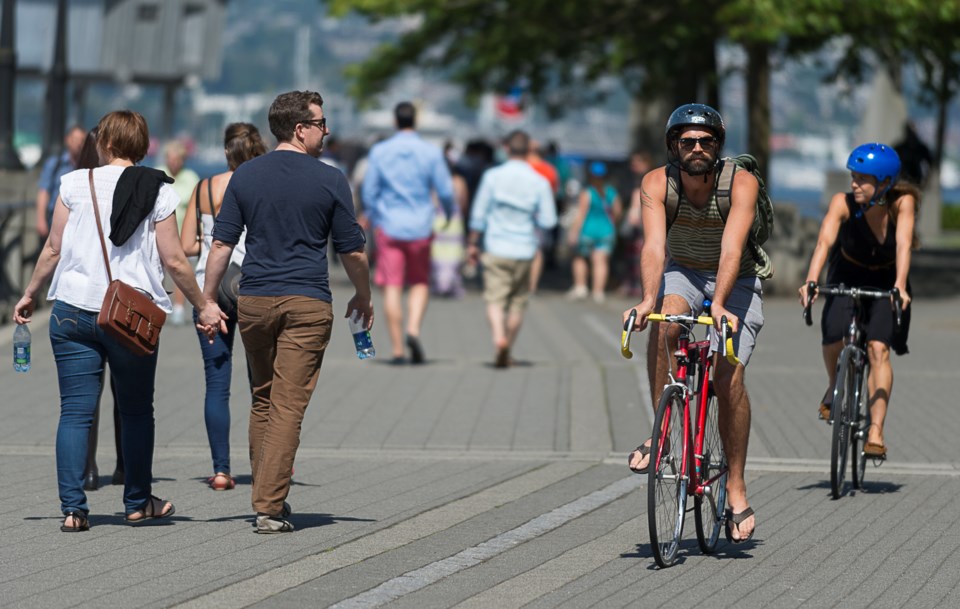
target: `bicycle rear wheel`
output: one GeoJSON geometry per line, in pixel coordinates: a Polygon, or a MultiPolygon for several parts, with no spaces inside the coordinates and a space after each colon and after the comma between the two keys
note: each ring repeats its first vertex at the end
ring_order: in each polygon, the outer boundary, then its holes
{"type": "Polygon", "coordinates": [[[867,458],[863,451],[870,425],[868,380],[870,369],[869,361],[865,357],[858,381],[858,389],[855,407],[854,425],[851,436],[852,483],[854,488],[863,489],[867,458]]]}
{"type": "Polygon", "coordinates": [[[700,480],[705,481],[717,477],[710,485],[705,487],[702,495],[695,496],[695,520],[698,543],[702,551],[707,554],[714,552],[719,538],[726,501],[727,462],[719,432],[718,417],[718,402],[711,382],[708,387],[707,409],[704,424],[700,480]]]}
{"type": "Polygon", "coordinates": [[[683,391],[679,386],[667,386],[659,402],[653,430],[648,478],[648,520],[652,551],[658,565],[665,568],[673,565],[678,552],[684,523],[687,495],[687,482],[682,463],[685,442],[683,425],[684,407],[683,391]]]}
{"type": "Polygon", "coordinates": [[[855,398],[855,370],[853,358],[854,348],[845,348],[841,353],[838,364],[835,387],[831,411],[832,433],[831,460],[831,491],[834,499],[839,498],[843,491],[846,463],[851,430],[850,420],[855,398]]]}

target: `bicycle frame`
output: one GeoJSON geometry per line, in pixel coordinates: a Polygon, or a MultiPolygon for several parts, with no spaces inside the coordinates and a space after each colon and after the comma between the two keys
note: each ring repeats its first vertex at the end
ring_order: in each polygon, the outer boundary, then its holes
{"type": "MultiPolygon", "coordinates": [[[[687,439],[692,439],[692,446],[685,440],[681,455],[681,472],[688,481],[687,492],[689,496],[703,496],[705,488],[709,488],[714,482],[726,473],[725,469],[709,479],[705,480],[701,479],[703,462],[703,448],[709,386],[713,364],[709,351],[710,339],[690,342],[690,329],[681,324],[681,331],[674,356],[677,362],[676,374],[668,373],[670,380],[669,385],[676,385],[682,388],[684,406],[683,419],[684,423],[683,436],[687,439]],[[696,426],[691,430],[691,397],[695,397],[696,413],[696,426]]],[[[657,455],[658,462],[662,455],[657,455]]]]}

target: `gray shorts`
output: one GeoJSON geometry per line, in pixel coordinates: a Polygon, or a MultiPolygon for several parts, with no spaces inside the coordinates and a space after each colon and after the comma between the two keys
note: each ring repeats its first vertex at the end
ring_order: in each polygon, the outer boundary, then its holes
{"type": "MultiPolygon", "coordinates": [[[[737,356],[743,365],[747,365],[756,344],[757,337],[764,324],[762,308],[762,287],[760,279],[756,277],[744,277],[738,279],[726,303],[726,308],[740,319],[740,329],[734,336],[734,345],[737,356]]],[[[699,315],[703,308],[703,300],[714,298],[716,275],[683,267],[670,260],[665,272],[659,295],[661,301],[665,294],[680,296],[686,301],[693,315],[699,315]]],[[[711,352],[718,351],[719,339],[716,331],[710,328],[711,352]]]]}

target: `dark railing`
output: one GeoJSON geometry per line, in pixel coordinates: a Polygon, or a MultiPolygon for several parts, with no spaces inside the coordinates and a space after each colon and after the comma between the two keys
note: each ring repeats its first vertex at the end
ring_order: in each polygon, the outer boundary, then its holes
{"type": "Polygon", "coordinates": [[[0,325],[11,321],[13,308],[21,296],[29,280],[39,252],[39,242],[33,221],[35,213],[34,202],[29,200],[0,201],[0,325]]]}

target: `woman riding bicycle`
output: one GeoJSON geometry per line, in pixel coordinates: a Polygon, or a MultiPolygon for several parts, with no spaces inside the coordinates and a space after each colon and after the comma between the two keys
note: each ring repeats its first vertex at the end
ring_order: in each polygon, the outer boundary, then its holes
{"type": "MultiPolygon", "coordinates": [[[[804,284],[799,289],[800,304],[806,307],[808,298],[816,299],[816,294],[807,294],[807,283],[817,281],[825,264],[829,261],[826,283],[885,290],[898,288],[902,298],[903,317],[899,329],[895,328],[894,318],[889,301],[873,300],[865,305],[863,318],[870,369],[868,380],[868,399],[871,423],[863,453],[870,457],[885,458],[886,450],[883,434],[883,426],[892,388],[893,376],[890,360],[890,347],[899,355],[906,354],[910,314],[910,285],[908,279],[912,251],[919,244],[915,232],[915,220],[920,201],[920,191],[915,185],[898,181],[901,163],[894,149],[879,143],[869,143],[856,147],[848,158],[847,167],[851,172],[851,193],[835,193],[823,220],[804,284]]],[[[821,323],[824,364],[828,375],[828,388],[819,407],[819,418],[829,419],[837,362],[854,306],[851,297],[826,296],[821,323]]]]}

